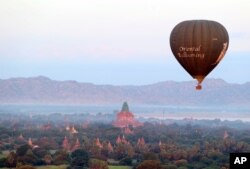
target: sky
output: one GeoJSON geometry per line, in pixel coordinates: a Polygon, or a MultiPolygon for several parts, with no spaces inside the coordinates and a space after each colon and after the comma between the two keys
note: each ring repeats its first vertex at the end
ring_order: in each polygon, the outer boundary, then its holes
{"type": "Polygon", "coordinates": [[[55,80],[75,80],[81,82],[88,82],[96,84],[129,85],[139,85],[150,84],[168,80],[179,81],[188,81],[194,79],[181,67],[172,54],[169,43],[170,34],[175,25],[184,20],[199,19],[213,20],[221,23],[228,31],[230,40],[228,50],[225,57],[215,69],[206,78],[219,78],[231,83],[244,83],[250,81],[250,0],[244,0],[151,0],[0,0],[0,79],[5,79],[17,77],[26,77],[45,76],[55,80]]]}

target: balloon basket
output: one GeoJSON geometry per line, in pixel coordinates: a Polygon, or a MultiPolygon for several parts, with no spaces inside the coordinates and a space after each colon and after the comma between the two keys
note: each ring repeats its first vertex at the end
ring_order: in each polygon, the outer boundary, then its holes
{"type": "Polygon", "coordinates": [[[196,86],[196,90],[201,90],[202,88],[202,86],[200,84],[196,86]]]}

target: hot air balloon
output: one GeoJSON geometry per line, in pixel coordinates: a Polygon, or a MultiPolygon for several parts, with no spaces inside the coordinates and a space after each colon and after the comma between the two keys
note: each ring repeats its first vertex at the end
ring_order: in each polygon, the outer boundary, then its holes
{"type": "Polygon", "coordinates": [[[229,37],[226,29],[219,23],[214,21],[204,20],[187,20],[189,21],[184,21],[176,25],[173,29],[170,36],[170,46],[172,51],[174,55],[177,60],[186,71],[195,79],[197,79],[198,83],[196,87],[197,91],[201,89],[201,84],[204,79],[218,64],[224,56],[228,48],[229,42],[229,37]]]}

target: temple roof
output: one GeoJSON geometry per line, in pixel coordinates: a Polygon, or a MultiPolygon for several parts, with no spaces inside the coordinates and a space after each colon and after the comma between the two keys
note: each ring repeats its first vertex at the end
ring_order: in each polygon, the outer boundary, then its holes
{"type": "Polygon", "coordinates": [[[124,102],[122,106],[121,112],[129,112],[129,107],[127,103],[128,102],[124,102]]]}
{"type": "Polygon", "coordinates": [[[133,113],[129,111],[129,108],[127,102],[124,102],[121,110],[117,115],[116,119],[113,123],[114,126],[117,127],[123,128],[126,127],[130,126],[135,127],[141,126],[143,124],[139,122],[134,118],[134,117],[133,113]]]}

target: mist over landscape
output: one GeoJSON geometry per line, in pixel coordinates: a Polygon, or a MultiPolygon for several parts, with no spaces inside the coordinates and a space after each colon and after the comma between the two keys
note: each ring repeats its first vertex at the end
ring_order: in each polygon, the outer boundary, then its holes
{"type": "Polygon", "coordinates": [[[146,85],[126,85],[122,86],[110,85],[98,85],[73,81],[56,81],[43,76],[39,77],[0,79],[0,131],[0,167],[30,167],[43,169],[49,165],[55,168],[74,168],[78,166],[94,169],[96,165],[100,168],[129,169],[133,167],[144,169],[148,165],[150,169],[159,167],[163,169],[175,168],[196,169],[204,168],[208,166],[218,169],[229,167],[229,152],[250,152],[249,135],[250,122],[249,91],[249,82],[242,84],[231,84],[219,79],[207,79],[203,85],[204,89],[200,91],[195,90],[193,81],[177,82],[169,81],[146,85]]]}
{"type": "Polygon", "coordinates": [[[121,109],[121,105],[102,105],[97,106],[89,105],[60,105],[12,104],[2,104],[0,107],[0,113],[1,117],[0,122],[0,151],[0,167],[14,167],[21,163],[23,167],[47,168],[48,166],[58,168],[65,168],[79,166],[79,165],[91,168],[95,166],[122,169],[130,169],[133,167],[141,167],[145,168],[145,165],[153,165],[149,168],[163,167],[167,168],[191,168],[197,169],[209,166],[213,168],[228,167],[229,155],[230,152],[247,152],[250,150],[249,139],[250,141],[249,132],[250,125],[249,116],[249,109],[235,108],[233,109],[218,107],[166,106],[160,105],[133,105],[129,106],[128,102],[124,102],[121,109]]]}
{"type": "Polygon", "coordinates": [[[132,107],[136,117],[154,118],[158,119],[163,118],[181,119],[185,118],[206,119],[238,120],[249,121],[250,113],[250,83],[240,84],[231,84],[219,79],[207,79],[204,83],[204,89],[201,91],[195,91],[194,87],[195,83],[191,81],[181,82],[168,81],[156,83],[151,85],[133,86],[97,85],[89,83],[82,83],[75,81],[55,81],[43,76],[31,78],[16,78],[0,80],[0,91],[1,110],[11,111],[12,109],[16,112],[48,114],[55,113],[84,113],[95,114],[99,113],[110,114],[118,110],[120,105],[124,101],[128,101],[132,107]]]}

